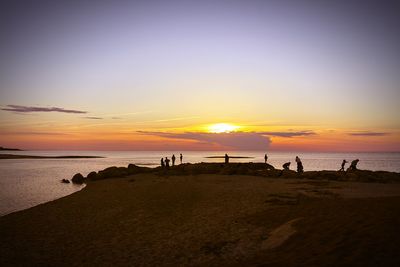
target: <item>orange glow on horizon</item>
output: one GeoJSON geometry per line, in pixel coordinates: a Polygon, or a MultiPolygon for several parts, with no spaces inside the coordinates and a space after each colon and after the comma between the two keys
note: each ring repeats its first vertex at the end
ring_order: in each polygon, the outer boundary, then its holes
{"type": "Polygon", "coordinates": [[[116,127],[105,125],[81,128],[76,126],[66,127],[39,128],[28,131],[13,132],[8,130],[1,131],[0,136],[3,141],[0,145],[6,147],[15,147],[23,149],[42,150],[202,150],[235,150],[227,145],[214,140],[200,140],[197,135],[206,135],[209,139],[215,135],[222,133],[229,135],[237,133],[242,135],[259,133],[260,137],[270,141],[269,147],[260,147],[260,150],[265,149],[279,151],[336,151],[340,152],[373,151],[400,151],[400,133],[396,132],[374,136],[364,136],[350,135],[348,129],[326,130],[316,129],[313,134],[288,137],[278,135],[282,133],[296,132],[292,126],[290,131],[285,127],[258,127],[258,131],[234,131],[238,129],[249,129],[249,126],[240,126],[228,123],[218,123],[214,124],[208,124],[188,126],[184,128],[178,128],[167,131],[159,131],[151,128],[140,131],[128,125],[121,124],[116,127]],[[271,135],[263,134],[270,131],[271,135]],[[273,135],[275,131],[277,135],[273,135]]]}

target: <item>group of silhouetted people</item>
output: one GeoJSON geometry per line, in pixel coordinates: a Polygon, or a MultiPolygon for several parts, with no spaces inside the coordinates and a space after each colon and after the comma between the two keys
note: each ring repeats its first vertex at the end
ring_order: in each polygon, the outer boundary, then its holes
{"type": "MultiPolygon", "coordinates": [[[[161,167],[165,167],[168,168],[170,167],[170,163],[172,160],[172,166],[175,166],[176,156],[173,153],[171,160],[167,158],[169,157],[161,158],[161,167]]],[[[301,159],[297,156],[296,155],[295,160],[295,161],[297,165],[297,171],[298,173],[302,173],[304,172],[304,168],[301,159]]],[[[360,159],[356,159],[351,162],[351,163],[347,171],[352,170],[357,170],[357,165],[360,159]]],[[[341,169],[340,167],[339,171],[345,171],[345,165],[349,162],[344,159],[341,164],[341,169]]],[[[290,166],[291,162],[287,162],[282,165],[284,171],[285,170],[290,170],[290,166]]],[[[224,159],[225,159],[225,163],[228,164],[230,158],[228,154],[225,154],[224,159]]],[[[180,161],[181,165],[183,161],[183,156],[181,152],[179,157],[180,161]]],[[[265,163],[267,163],[268,159],[267,153],[266,155],[265,153],[264,158],[265,163]]]]}
{"type": "MultiPolygon", "coordinates": [[[[175,165],[176,158],[174,154],[173,154],[171,158],[171,160],[167,158],[169,157],[161,158],[161,167],[165,167],[168,168],[170,167],[170,163],[172,160],[172,166],[176,166],[175,165]]],[[[183,158],[183,156],[181,152],[180,154],[180,164],[182,164],[183,158]]]]}
{"type": "MultiPolygon", "coordinates": [[[[300,173],[304,172],[303,164],[298,156],[296,156],[295,160],[297,164],[297,172],[300,173]]],[[[359,159],[356,159],[352,161],[347,171],[352,170],[357,170],[357,165],[359,161],[359,159]]],[[[345,164],[349,162],[344,159],[342,162],[341,167],[339,171],[345,171],[345,164]]],[[[289,169],[291,162],[287,162],[282,165],[282,166],[284,170],[289,170],[289,169]]],[[[265,164],[267,160],[267,155],[265,155],[265,164]]]]}
{"type": "MultiPolygon", "coordinates": [[[[303,165],[301,159],[297,156],[296,155],[295,161],[297,164],[297,172],[299,173],[303,173],[304,171],[303,165]]],[[[289,170],[291,162],[287,162],[282,165],[282,166],[284,170],[289,170]]]]}
{"type": "MultiPolygon", "coordinates": [[[[357,170],[357,165],[359,161],[359,159],[356,159],[352,161],[348,169],[347,170],[347,171],[352,170],[357,170]]],[[[347,163],[349,162],[344,159],[342,162],[341,167],[339,171],[345,171],[345,169],[344,168],[346,163],[347,163]]]]}

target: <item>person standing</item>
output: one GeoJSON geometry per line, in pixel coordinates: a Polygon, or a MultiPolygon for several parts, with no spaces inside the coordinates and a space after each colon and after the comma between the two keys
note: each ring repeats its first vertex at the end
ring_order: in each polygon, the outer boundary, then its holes
{"type": "Polygon", "coordinates": [[[342,162],[341,167],[342,168],[338,171],[344,171],[345,164],[348,162],[344,159],[342,162]]]}
{"type": "Polygon", "coordinates": [[[266,153],[264,157],[265,163],[267,163],[268,157],[266,153]]]}
{"type": "Polygon", "coordinates": [[[298,173],[303,173],[303,165],[299,157],[297,156],[296,155],[297,170],[298,173]]]}
{"type": "Polygon", "coordinates": [[[181,152],[180,154],[180,164],[182,164],[183,158],[183,156],[181,152]]]}
{"type": "Polygon", "coordinates": [[[175,161],[176,159],[174,153],[172,156],[172,166],[175,166],[175,161]]]}
{"type": "Polygon", "coordinates": [[[166,157],[165,158],[165,162],[166,168],[169,168],[170,165],[169,164],[170,160],[166,157]]]}
{"type": "Polygon", "coordinates": [[[225,154],[225,163],[228,164],[229,162],[229,158],[228,154],[225,154]]]}
{"type": "Polygon", "coordinates": [[[165,167],[164,160],[165,159],[161,158],[161,167],[164,168],[165,167]]]}

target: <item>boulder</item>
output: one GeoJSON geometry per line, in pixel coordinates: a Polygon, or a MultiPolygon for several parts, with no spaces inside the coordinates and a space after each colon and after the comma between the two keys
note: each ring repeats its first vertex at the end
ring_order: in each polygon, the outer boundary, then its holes
{"type": "Polygon", "coordinates": [[[71,182],[67,179],[62,179],[61,182],[64,183],[69,183],[71,182]]]}
{"type": "Polygon", "coordinates": [[[82,184],[83,183],[85,179],[81,173],[78,173],[74,175],[72,179],[71,178],[72,183],[78,184],[82,184]]]}

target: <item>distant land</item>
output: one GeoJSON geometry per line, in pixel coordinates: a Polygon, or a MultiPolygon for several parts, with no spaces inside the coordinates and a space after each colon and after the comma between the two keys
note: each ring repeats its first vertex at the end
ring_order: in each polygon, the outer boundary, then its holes
{"type": "Polygon", "coordinates": [[[23,151],[20,149],[14,148],[10,148],[0,147],[0,151],[23,151]]]}
{"type": "Polygon", "coordinates": [[[0,159],[47,159],[66,159],[85,158],[103,158],[105,157],[97,156],[42,156],[24,155],[5,154],[0,154],[0,159]]]}
{"type": "MultiPolygon", "coordinates": [[[[255,157],[245,156],[229,156],[229,158],[239,158],[237,159],[244,158],[253,158],[255,157]]],[[[208,157],[204,157],[207,158],[225,158],[225,156],[206,156],[208,157]]]]}

